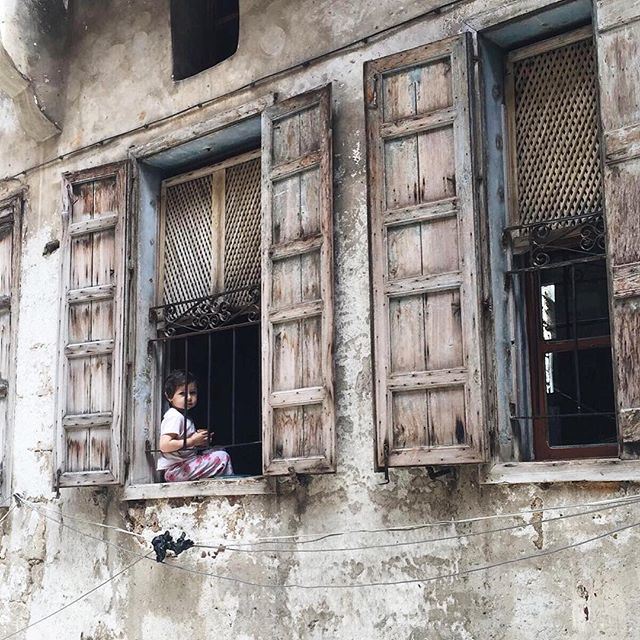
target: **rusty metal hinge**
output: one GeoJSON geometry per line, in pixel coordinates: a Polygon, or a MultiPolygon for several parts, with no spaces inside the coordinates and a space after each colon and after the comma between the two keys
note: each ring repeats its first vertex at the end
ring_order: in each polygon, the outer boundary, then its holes
{"type": "Polygon", "coordinates": [[[301,482],[299,477],[296,471],[294,466],[289,466],[288,469],[289,474],[289,478],[293,486],[297,486],[301,485],[301,482]]]}
{"type": "Polygon", "coordinates": [[[384,474],[384,480],[378,484],[382,485],[389,484],[390,480],[389,475],[389,467],[388,463],[389,453],[389,443],[385,440],[383,447],[384,474]]]}
{"type": "Polygon", "coordinates": [[[378,109],[378,95],[379,77],[376,73],[373,78],[373,88],[370,94],[367,95],[367,107],[370,109],[378,109]]]}
{"type": "Polygon", "coordinates": [[[128,477],[130,466],[130,457],[129,453],[126,453],[124,457],[124,479],[125,481],[128,477]]]}
{"type": "Polygon", "coordinates": [[[59,467],[56,472],[54,483],[55,496],[57,500],[58,499],[60,498],[60,480],[62,473],[61,469],[59,467]]]}

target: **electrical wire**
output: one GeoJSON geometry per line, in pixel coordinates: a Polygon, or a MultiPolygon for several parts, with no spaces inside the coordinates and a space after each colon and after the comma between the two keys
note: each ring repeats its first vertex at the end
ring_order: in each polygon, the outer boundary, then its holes
{"type": "MultiPolygon", "coordinates": [[[[214,546],[196,544],[195,547],[206,548],[217,548],[227,551],[251,554],[260,553],[317,553],[350,552],[384,548],[409,546],[467,538],[481,535],[504,532],[524,528],[532,525],[531,521],[507,526],[440,537],[408,541],[381,543],[357,546],[343,547],[299,548],[294,547],[288,548],[264,548],[250,549],[232,546],[214,546]]],[[[625,503],[612,505],[575,513],[540,519],[539,524],[548,523],[560,520],[578,517],[594,513],[600,513],[606,510],[637,503],[639,499],[625,503]]]]}
{"type": "MultiPolygon", "coordinates": [[[[140,539],[146,543],[148,543],[147,538],[141,534],[124,529],[111,525],[86,520],[62,511],[58,509],[53,509],[37,503],[37,508],[60,516],[66,518],[85,524],[91,525],[111,530],[140,539]]],[[[30,506],[35,507],[36,503],[30,501],[19,495],[19,500],[30,506]]]]}
{"type": "Polygon", "coordinates": [[[25,626],[0,639],[1,640],[8,640],[25,631],[58,614],[97,591],[113,580],[127,571],[142,560],[144,558],[138,558],[133,562],[117,572],[112,574],[110,577],[86,592],[66,604],[60,608],[25,626]]]}
{"type": "Polygon", "coordinates": [[[8,510],[6,514],[1,518],[0,519],[0,524],[2,524],[8,517],[12,512],[15,508],[16,506],[14,503],[8,510]]]}
{"type": "MultiPolygon", "coordinates": [[[[375,582],[338,584],[324,584],[308,585],[296,583],[287,583],[279,584],[251,581],[192,568],[173,562],[166,562],[161,563],[166,567],[194,574],[210,577],[224,582],[228,582],[261,588],[314,590],[321,589],[342,589],[367,587],[390,586],[405,584],[420,583],[463,576],[469,574],[539,557],[547,556],[577,547],[618,533],[625,530],[640,526],[640,522],[636,522],[630,525],[624,525],[588,539],[541,552],[507,560],[459,571],[428,577],[375,582]]],[[[86,533],[50,516],[40,512],[37,508],[27,504],[27,506],[43,517],[84,536],[122,550],[127,553],[138,556],[138,560],[145,558],[151,561],[150,554],[143,555],[120,545],[86,533]]],[[[530,526],[529,522],[526,526],[530,526]]]]}
{"type": "MultiPolygon", "coordinates": [[[[585,545],[636,527],[640,527],[640,521],[621,526],[590,538],[536,553],[512,558],[502,561],[438,575],[388,581],[354,583],[344,584],[317,584],[313,585],[294,583],[275,584],[254,582],[225,576],[224,580],[262,588],[312,590],[345,589],[369,587],[394,586],[407,584],[426,583],[444,579],[451,579],[516,563],[548,556],[585,545]]],[[[183,570],[202,575],[220,578],[220,576],[196,569],[181,567],[183,570]]],[[[171,563],[163,563],[167,566],[177,568],[178,566],[171,563]]]]}
{"type": "Polygon", "coordinates": [[[500,514],[493,514],[454,520],[444,520],[425,523],[384,528],[366,528],[320,533],[298,534],[275,536],[259,537],[252,541],[227,541],[223,539],[211,542],[209,546],[204,542],[199,542],[197,546],[204,546],[217,547],[221,545],[225,546],[244,547],[265,544],[277,544],[292,543],[300,545],[313,543],[340,536],[358,534],[375,534],[379,533],[417,531],[427,528],[463,524],[467,524],[495,519],[506,519],[539,513],[543,511],[556,511],[620,503],[625,504],[640,498],[640,494],[605,500],[574,504],[544,507],[500,514]]]}
{"type": "MultiPolygon", "coordinates": [[[[389,533],[417,531],[427,528],[475,523],[495,519],[504,519],[536,514],[546,511],[556,511],[613,505],[612,506],[632,504],[640,500],[640,494],[634,494],[598,501],[544,507],[500,514],[492,514],[456,520],[447,520],[395,527],[371,529],[357,529],[324,533],[306,534],[297,534],[274,537],[262,537],[252,541],[237,541],[221,539],[212,543],[201,542],[195,544],[196,547],[216,549],[223,548],[235,551],[240,551],[240,547],[248,547],[265,544],[283,544],[287,542],[299,545],[313,543],[343,535],[389,533]],[[311,538],[303,540],[296,539],[309,537],[311,538]]],[[[50,509],[42,505],[31,502],[19,494],[15,494],[20,501],[34,509],[39,510],[44,509],[61,517],[104,528],[112,529],[135,537],[149,544],[145,536],[116,527],[86,520],[59,510],[50,509]]],[[[509,528],[518,529],[529,525],[528,524],[520,524],[509,528]]],[[[548,518],[542,518],[542,522],[553,521],[548,518]]],[[[495,531],[509,530],[508,526],[495,531]]],[[[458,537],[465,537],[470,534],[462,534],[458,537]]],[[[435,538],[430,541],[438,541],[442,538],[435,538]]],[[[593,513],[588,511],[576,515],[593,513]]],[[[494,530],[486,530],[488,534],[494,530]]],[[[568,515],[562,517],[572,517],[568,515]]]]}
{"type": "Polygon", "coordinates": [[[451,0],[398,23],[371,33],[346,44],[310,58],[304,61],[265,75],[252,81],[246,83],[222,95],[207,99],[143,124],[67,151],[33,165],[27,167],[12,175],[6,175],[0,178],[0,182],[16,179],[82,153],[93,149],[100,148],[122,138],[159,126],[187,113],[196,111],[243,92],[260,86],[285,74],[308,68],[312,64],[339,54],[347,52],[385,34],[393,33],[416,23],[431,14],[437,14],[467,0],[451,0]]]}

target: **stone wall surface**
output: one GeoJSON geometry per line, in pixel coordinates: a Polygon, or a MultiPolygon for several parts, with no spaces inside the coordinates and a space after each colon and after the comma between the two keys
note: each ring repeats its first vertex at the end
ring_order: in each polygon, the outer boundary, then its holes
{"type": "MultiPolygon", "coordinates": [[[[301,553],[293,551],[254,553],[192,549],[176,560],[191,573],[143,560],[95,593],[20,636],[31,640],[56,637],[107,640],[167,638],[409,638],[542,640],[639,637],[633,611],[639,586],[640,534],[635,529],[560,553],[447,579],[361,588],[283,588],[276,585],[337,585],[387,582],[436,576],[543,552],[600,534],[638,519],[638,506],[619,507],[555,522],[539,522],[558,514],[547,507],[593,502],[635,493],[639,488],[627,482],[481,485],[475,466],[432,480],[423,468],[391,470],[388,485],[374,469],[374,423],[373,419],[363,73],[364,61],[459,33],[473,17],[507,5],[524,12],[544,2],[458,2],[440,12],[426,13],[440,3],[430,0],[363,2],[308,0],[242,0],[239,53],[216,67],[179,83],[172,82],[167,0],[77,0],[60,19],[69,20],[59,111],[62,134],[39,145],[25,137],[10,101],[0,96],[0,180],[0,198],[25,189],[17,351],[16,405],[11,447],[12,487],[55,517],[59,509],[87,521],[127,529],[148,539],[167,529],[203,541],[397,527],[533,509],[538,512],[509,520],[493,520],[382,534],[363,533],[323,540],[316,547],[348,547],[414,541],[414,545],[390,546],[346,552],[301,553]],[[182,498],[124,502],[119,488],[65,489],[57,499],[52,491],[60,251],[43,256],[44,244],[61,236],[61,173],[125,159],[129,149],[177,131],[186,131],[218,113],[272,92],[286,98],[331,81],[334,106],[335,343],[337,474],[307,477],[279,495],[182,498]],[[135,132],[23,175],[24,169],[128,130],[135,132]],[[141,131],[135,128],[214,97],[212,104],[141,131]],[[335,49],[335,53],[249,87],[249,83],[335,49]],[[424,17],[355,45],[349,43],[424,13],[424,17]],[[436,542],[428,539],[472,532],[486,533],[436,542]],[[273,585],[251,587],[222,577],[273,585]],[[487,532],[514,523],[523,526],[509,531],[487,532]]],[[[117,531],[67,519],[65,523],[95,538],[86,537],[22,506],[0,524],[0,637],[38,620],[123,569],[151,547],[117,531]]]]}

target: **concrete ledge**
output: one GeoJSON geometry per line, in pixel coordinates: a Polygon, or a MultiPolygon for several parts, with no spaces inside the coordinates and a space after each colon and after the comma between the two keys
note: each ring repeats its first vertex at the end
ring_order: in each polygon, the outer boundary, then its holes
{"type": "Polygon", "coordinates": [[[640,460],[600,459],[585,460],[499,463],[480,468],[480,483],[485,484],[513,484],[536,483],[577,482],[640,482],[640,460]]]}
{"type": "Polygon", "coordinates": [[[208,496],[270,495],[276,493],[276,485],[275,478],[259,477],[223,479],[225,478],[208,479],[189,482],[159,483],[131,485],[125,486],[122,497],[122,501],[135,500],[148,500],[208,496]]]}

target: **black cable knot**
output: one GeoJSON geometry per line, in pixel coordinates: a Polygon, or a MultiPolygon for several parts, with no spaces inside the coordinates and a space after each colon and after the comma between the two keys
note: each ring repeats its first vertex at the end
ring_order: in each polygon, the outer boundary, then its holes
{"type": "Polygon", "coordinates": [[[194,546],[194,542],[190,539],[186,539],[184,530],[175,542],[168,530],[164,532],[164,533],[157,536],[152,539],[151,543],[155,553],[157,562],[163,562],[167,555],[167,551],[172,551],[176,557],[177,556],[184,551],[194,546]]]}

